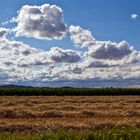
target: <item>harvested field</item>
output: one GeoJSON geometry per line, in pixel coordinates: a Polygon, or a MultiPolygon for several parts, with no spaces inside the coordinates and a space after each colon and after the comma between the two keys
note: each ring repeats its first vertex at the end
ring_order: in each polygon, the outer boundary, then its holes
{"type": "Polygon", "coordinates": [[[65,96],[63,97],[57,96],[2,96],[0,98],[0,132],[10,132],[15,133],[13,132],[29,133],[33,133],[43,131],[67,130],[83,131],[88,130],[95,130],[112,129],[121,127],[125,126],[134,127],[140,128],[140,96],[83,96],[65,96]]]}

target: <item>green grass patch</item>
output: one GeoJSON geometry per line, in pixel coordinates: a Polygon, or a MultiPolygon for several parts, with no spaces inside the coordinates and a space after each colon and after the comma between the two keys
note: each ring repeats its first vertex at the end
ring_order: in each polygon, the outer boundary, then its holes
{"type": "Polygon", "coordinates": [[[140,140],[140,129],[134,129],[128,128],[130,129],[120,129],[104,131],[88,132],[70,132],[72,131],[66,132],[63,131],[43,133],[41,134],[21,136],[17,134],[0,134],[0,140],[140,140]]]}

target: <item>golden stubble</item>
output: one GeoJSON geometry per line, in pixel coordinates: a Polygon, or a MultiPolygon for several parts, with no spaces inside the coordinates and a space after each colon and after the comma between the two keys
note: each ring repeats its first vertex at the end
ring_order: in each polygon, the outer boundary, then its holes
{"type": "Polygon", "coordinates": [[[140,127],[140,96],[65,96],[61,97],[57,96],[0,96],[0,132],[7,131],[23,131],[36,132],[46,130],[50,131],[54,131],[59,129],[70,130],[79,130],[77,131],[86,130],[107,129],[109,128],[127,126],[136,127],[140,127]]]}

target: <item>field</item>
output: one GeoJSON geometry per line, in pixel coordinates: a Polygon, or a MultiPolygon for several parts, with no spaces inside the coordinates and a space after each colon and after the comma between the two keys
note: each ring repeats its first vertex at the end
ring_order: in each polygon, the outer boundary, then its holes
{"type": "Polygon", "coordinates": [[[0,135],[0,139],[3,140],[140,140],[140,129],[118,129],[116,130],[105,131],[101,131],[95,132],[96,131],[82,132],[71,132],[73,131],[65,132],[64,131],[50,132],[40,133],[32,135],[28,135],[10,134],[4,134],[0,135]]]}
{"type": "Polygon", "coordinates": [[[133,128],[140,128],[140,96],[0,96],[0,132],[3,133],[9,132],[11,133],[15,133],[17,132],[21,134],[33,134],[38,133],[44,131],[55,132],[58,130],[67,131],[84,132],[88,131],[109,130],[113,130],[126,127],[133,128]]]}

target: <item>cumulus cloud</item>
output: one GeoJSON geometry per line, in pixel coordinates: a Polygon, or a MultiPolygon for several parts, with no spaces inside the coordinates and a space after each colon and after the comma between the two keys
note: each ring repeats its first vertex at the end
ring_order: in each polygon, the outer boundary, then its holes
{"type": "MultiPolygon", "coordinates": [[[[68,82],[69,86],[75,82],[86,81],[90,82],[97,81],[115,80],[136,79],[140,78],[140,52],[136,50],[126,41],[117,42],[107,41],[102,41],[98,40],[92,35],[91,31],[84,29],[79,26],[70,25],[69,27],[64,23],[63,16],[63,12],[61,8],[55,5],[45,4],[41,6],[32,6],[26,5],[22,7],[19,11],[17,18],[12,18],[11,22],[16,22],[18,26],[13,29],[0,28],[0,53],[1,51],[0,60],[0,83],[4,81],[6,83],[20,82],[21,83],[33,83],[37,85],[39,83],[60,83],[61,80],[63,84],[68,82]],[[30,37],[38,39],[43,39],[47,40],[54,39],[62,39],[68,33],[74,45],[85,49],[81,49],[81,51],[77,51],[72,49],[64,49],[60,47],[51,47],[50,50],[46,51],[31,46],[19,41],[11,41],[5,36],[9,33],[14,30],[17,36],[23,36],[30,37]]],[[[138,18],[134,16],[133,18],[138,18]]]]}
{"type": "Polygon", "coordinates": [[[65,81],[65,83],[72,84],[70,81],[75,81],[74,83],[79,80],[83,80],[90,81],[90,79],[102,79],[106,80],[117,79],[136,78],[140,77],[140,73],[139,69],[140,67],[135,63],[139,60],[138,53],[133,53],[133,56],[121,59],[117,61],[113,60],[107,61],[109,60],[103,60],[95,59],[90,57],[80,58],[79,52],[74,51],[60,48],[54,47],[48,51],[45,51],[33,48],[28,45],[21,42],[13,41],[6,39],[0,39],[0,49],[1,53],[0,60],[0,75],[2,75],[0,79],[4,81],[9,83],[18,82],[23,83],[21,82],[32,83],[32,82],[36,85],[41,82],[45,83],[51,81],[52,83],[56,81],[60,82],[61,81],[65,81]],[[25,50],[31,53],[22,53],[26,51],[25,50]],[[125,66],[123,62],[127,63],[125,66]]]}
{"type": "Polygon", "coordinates": [[[140,16],[137,14],[131,14],[130,17],[131,19],[135,20],[140,16]]]}
{"type": "Polygon", "coordinates": [[[79,64],[79,68],[83,69],[90,68],[104,68],[107,67],[105,68],[109,67],[109,64],[108,64],[104,61],[99,60],[91,58],[86,58],[84,62],[83,60],[83,62],[79,64]]]}
{"type": "Polygon", "coordinates": [[[84,61],[82,61],[79,65],[79,66],[81,69],[92,68],[102,68],[117,67],[127,67],[129,65],[138,65],[140,61],[140,53],[136,51],[133,52],[129,55],[126,56],[122,58],[117,60],[113,59],[97,59],[90,57],[89,56],[85,57],[84,61]]]}
{"type": "Polygon", "coordinates": [[[99,41],[93,37],[91,32],[87,30],[80,28],[82,27],[76,26],[71,25],[69,28],[70,37],[72,41],[76,46],[83,47],[87,47],[89,51],[85,52],[85,55],[87,55],[96,59],[116,59],[114,60],[120,59],[125,56],[130,54],[134,51],[132,46],[129,45],[127,41],[123,41],[118,43],[109,41],[99,41]]]}
{"type": "Polygon", "coordinates": [[[80,53],[79,55],[76,51],[70,50],[65,50],[61,48],[56,47],[52,47],[54,48],[50,48],[52,49],[48,52],[50,59],[54,61],[55,62],[60,63],[64,63],[62,62],[67,63],[75,63],[81,60],[80,53]]]}
{"type": "MultiPolygon", "coordinates": [[[[24,56],[22,56],[16,60],[18,60],[18,66],[21,67],[42,66],[47,66],[51,65],[51,66],[55,65],[57,66],[58,62],[60,66],[63,64],[67,63],[70,64],[78,62],[81,59],[79,54],[77,54],[79,53],[71,50],[65,50],[61,48],[57,47],[52,47],[51,50],[48,51],[38,50],[38,52],[34,53],[32,53],[29,55],[25,57],[26,54],[24,52],[24,56]]],[[[30,51],[31,48],[27,50],[27,52],[30,51]]]]}
{"type": "Polygon", "coordinates": [[[41,81],[50,80],[63,79],[69,76],[64,75],[58,75],[59,71],[65,68],[65,66],[76,64],[77,62],[81,60],[80,54],[82,53],[76,51],[65,49],[67,50],[57,47],[53,47],[48,51],[46,51],[34,48],[24,43],[17,41],[12,41],[8,39],[6,37],[4,38],[0,38],[0,50],[1,54],[0,57],[0,75],[4,75],[0,77],[0,81],[1,80],[3,79],[4,83],[9,82],[13,82],[12,83],[17,81],[24,82],[24,81],[28,82],[33,81],[36,83],[41,81]]]}
{"type": "Polygon", "coordinates": [[[0,50],[1,54],[0,59],[0,63],[5,67],[14,68],[18,67],[18,66],[23,64],[24,62],[24,60],[25,58],[26,59],[26,64],[27,65],[31,60],[33,55],[38,54],[39,52],[39,50],[31,47],[28,45],[21,42],[15,41],[11,41],[5,38],[1,38],[3,39],[0,39],[0,50]],[[24,58],[23,60],[22,58],[24,58]],[[29,58],[27,59],[26,58],[29,58]]]}
{"type": "Polygon", "coordinates": [[[88,67],[96,67],[94,68],[101,67],[106,67],[120,65],[128,64],[133,63],[137,63],[139,60],[139,55],[140,53],[133,48],[127,41],[122,41],[118,43],[117,42],[105,41],[99,41],[94,37],[90,31],[83,29],[79,26],[70,25],[69,30],[70,37],[74,45],[81,47],[86,47],[87,49],[88,50],[84,52],[84,60],[82,63],[83,66],[88,67]]]}
{"type": "Polygon", "coordinates": [[[69,31],[70,37],[72,41],[76,46],[85,47],[89,47],[95,44],[96,39],[92,36],[92,33],[88,30],[83,29],[79,26],[76,26],[72,25],[69,27],[69,31]]]}
{"type": "Polygon", "coordinates": [[[125,41],[119,42],[121,43],[116,43],[116,42],[114,43],[110,41],[96,41],[95,45],[92,46],[86,54],[93,58],[100,59],[112,59],[117,60],[123,58],[123,57],[128,55],[132,53],[134,51],[132,47],[125,41]]]}
{"type": "MultiPolygon", "coordinates": [[[[46,51],[34,48],[24,43],[17,41],[10,41],[5,37],[0,38],[0,52],[1,50],[0,63],[1,67],[0,70],[0,74],[4,76],[0,79],[5,79],[5,82],[12,82],[16,81],[25,82],[30,82],[34,81],[34,83],[39,83],[40,81],[44,83],[50,81],[69,81],[69,85],[71,81],[97,79],[102,79],[106,80],[117,79],[135,78],[140,77],[140,74],[138,65],[140,61],[140,53],[132,48],[125,40],[119,43],[108,41],[99,41],[94,38],[91,34],[85,34],[81,41],[79,34],[81,31],[78,33],[74,33],[74,30],[72,34],[77,34],[78,38],[79,38],[78,45],[85,44],[81,47],[88,47],[83,53],[81,52],[67,49],[63,49],[58,47],[53,47],[48,51],[46,51]],[[95,43],[89,43],[87,42],[94,42],[95,43]]],[[[77,27],[80,28],[82,31],[82,27],[77,27]]],[[[85,31],[88,33],[88,31],[84,30],[85,31]]]]}
{"type": "Polygon", "coordinates": [[[62,39],[65,35],[67,30],[67,26],[66,25],[63,21],[63,12],[61,8],[55,5],[43,4],[45,5],[39,6],[32,6],[26,5],[21,8],[18,15],[16,19],[14,17],[14,22],[17,22],[17,26],[15,30],[17,36],[25,36],[34,38],[39,39],[44,39],[48,40],[57,39],[62,39]]]}
{"type": "Polygon", "coordinates": [[[8,34],[9,30],[9,29],[4,28],[0,28],[0,38],[4,37],[8,34]]]}
{"type": "Polygon", "coordinates": [[[11,54],[13,56],[18,56],[16,55],[21,56],[25,56],[35,53],[39,52],[38,51],[37,49],[33,48],[28,45],[21,42],[15,41],[11,41],[5,38],[4,39],[0,39],[0,48],[1,52],[4,52],[0,54],[2,55],[0,56],[4,56],[5,54],[9,54],[7,55],[11,54]]]}

